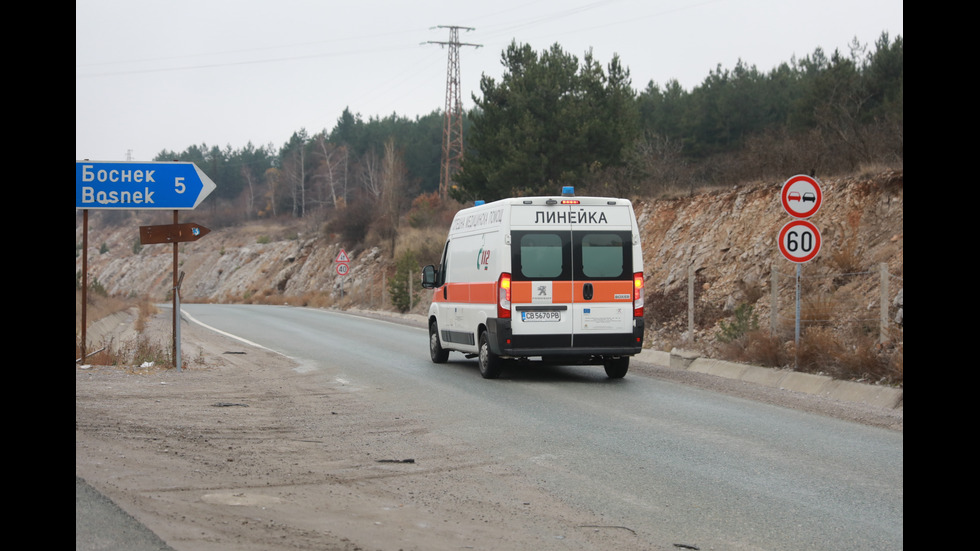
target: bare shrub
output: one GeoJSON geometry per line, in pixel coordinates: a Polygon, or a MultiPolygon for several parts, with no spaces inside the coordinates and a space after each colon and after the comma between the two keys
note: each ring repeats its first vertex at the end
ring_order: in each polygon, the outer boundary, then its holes
{"type": "Polygon", "coordinates": [[[412,201],[410,210],[405,216],[407,223],[413,228],[419,228],[434,227],[443,229],[449,226],[455,214],[463,205],[451,199],[442,200],[436,191],[421,194],[412,201]]]}
{"type": "Polygon", "coordinates": [[[858,272],[862,270],[862,262],[861,255],[857,253],[855,239],[850,239],[831,252],[830,258],[833,265],[839,271],[845,274],[858,272]]]}
{"type": "Polygon", "coordinates": [[[175,364],[173,360],[171,347],[155,341],[146,336],[141,334],[136,340],[123,349],[124,357],[129,357],[131,365],[141,365],[145,363],[151,363],[158,366],[162,366],[173,367],[175,364]]]}
{"type": "Polygon", "coordinates": [[[827,327],[811,327],[801,338],[800,346],[796,357],[797,369],[804,372],[823,373],[838,379],[903,385],[901,346],[897,348],[897,353],[879,345],[873,337],[857,330],[848,335],[827,327]]]}
{"type": "Polygon", "coordinates": [[[779,339],[768,331],[764,330],[757,330],[749,332],[745,336],[745,361],[763,366],[772,367],[779,367],[788,365],[790,361],[789,355],[779,339]]]}
{"type": "Polygon", "coordinates": [[[140,333],[144,331],[148,320],[159,311],[155,304],[151,301],[145,298],[138,301],[137,310],[138,314],[135,324],[135,330],[140,333]]]}
{"type": "Polygon", "coordinates": [[[808,295],[801,303],[800,307],[801,311],[800,315],[801,321],[809,325],[820,325],[829,323],[833,320],[837,306],[836,301],[831,297],[825,294],[818,294],[816,295],[808,295]]]}
{"type": "MultiPolygon", "coordinates": [[[[94,350],[87,351],[90,355],[85,359],[84,363],[96,365],[118,365],[116,360],[117,356],[115,352],[111,347],[111,342],[104,342],[92,347],[94,350]]],[[[80,356],[80,347],[76,347],[76,357],[80,356]]]]}
{"type": "Polygon", "coordinates": [[[352,246],[364,242],[370,228],[374,220],[374,213],[372,203],[366,198],[362,198],[349,203],[346,207],[336,210],[333,218],[326,223],[326,228],[329,233],[338,234],[344,242],[352,246]]]}
{"type": "Polygon", "coordinates": [[[118,343],[110,339],[102,343],[98,350],[87,359],[88,363],[97,365],[120,366],[139,366],[150,363],[156,367],[174,367],[171,347],[165,343],[155,341],[140,333],[136,339],[128,342],[118,343]]]}
{"type": "Polygon", "coordinates": [[[836,361],[843,356],[840,343],[836,338],[833,331],[825,327],[810,327],[801,337],[800,344],[796,352],[795,359],[797,369],[804,372],[821,373],[826,373],[833,376],[840,371],[836,361]]]}
{"type": "Polygon", "coordinates": [[[283,298],[291,304],[304,307],[317,308],[328,308],[334,306],[336,301],[327,293],[311,291],[298,295],[291,295],[283,298]]]}
{"type": "Polygon", "coordinates": [[[718,345],[717,350],[719,355],[731,361],[748,363],[765,367],[782,367],[792,363],[791,353],[785,349],[779,338],[773,335],[768,331],[756,329],[745,333],[738,338],[718,345]]]}

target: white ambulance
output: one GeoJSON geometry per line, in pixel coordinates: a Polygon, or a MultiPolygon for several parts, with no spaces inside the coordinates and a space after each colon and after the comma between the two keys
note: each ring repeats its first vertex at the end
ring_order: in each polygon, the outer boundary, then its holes
{"type": "Polygon", "coordinates": [[[444,363],[452,350],[477,359],[483,378],[498,378],[506,360],[536,359],[567,364],[601,364],[610,378],[623,378],[627,372],[630,356],[641,352],[644,330],[643,307],[643,267],[639,232],[631,201],[619,198],[575,197],[572,188],[563,188],[561,196],[506,199],[461,210],[455,215],[439,266],[425,266],[422,275],[422,286],[434,289],[428,315],[430,356],[433,362],[444,363]]]}

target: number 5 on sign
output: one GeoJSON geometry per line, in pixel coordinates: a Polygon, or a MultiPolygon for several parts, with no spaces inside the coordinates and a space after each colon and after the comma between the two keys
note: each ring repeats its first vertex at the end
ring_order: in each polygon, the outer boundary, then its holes
{"type": "Polygon", "coordinates": [[[784,257],[793,262],[804,263],[815,257],[819,251],[821,244],[820,233],[813,224],[805,220],[795,220],[786,224],[779,233],[779,248],[784,257]]]}

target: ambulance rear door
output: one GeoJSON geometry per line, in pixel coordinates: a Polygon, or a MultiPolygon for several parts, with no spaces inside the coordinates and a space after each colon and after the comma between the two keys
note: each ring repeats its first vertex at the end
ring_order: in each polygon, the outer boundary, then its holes
{"type": "Polygon", "coordinates": [[[570,200],[574,204],[563,204],[555,199],[536,199],[514,207],[511,226],[512,284],[512,328],[515,349],[539,352],[543,355],[595,354],[606,348],[631,346],[633,330],[633,216],[629,202],[583,197],[570,200]]]}
{"type": "MultiPolygon", "coordinates": [[[[610,223],[610,226],[578,225],[572,230],[573,274],[573,299],[574,327],[573,348],[580,349],[624,348],[635,346],[633,332],[633,278],[633,233],[629,226],[623,227],[610,223]]],[[[612,221],[623,212],[610,211],[610,207],[602,207],[606,212],[608,220],[612,221]]]]}

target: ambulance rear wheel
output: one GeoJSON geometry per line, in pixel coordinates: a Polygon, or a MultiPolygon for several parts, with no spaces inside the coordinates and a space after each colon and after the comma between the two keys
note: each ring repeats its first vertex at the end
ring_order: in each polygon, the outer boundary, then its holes
{"type": "Polygon", "coordinates": [[[449,351],[442,348],[439,340],[437,322],[432,322],[429,326],[429,342],[430,356],[433,363],[445,363],[448,359],[449,351]]]}
{"type": "Polygon", "coordinates": [[[486,379],[495,379],[499,377],[502,369],[502,359],[490,350],[488,332],[484,330],[480,333],[479,350],[479,368],[482,377],[486,379]]]}
{"type": "Polygon", "coordinates": [[[607,376],[614,379],[623,378],[627,373],[629,365],[629,357],[627,356],[617,358],[608,358],[604,360],[604,365],[607,376]]]}

